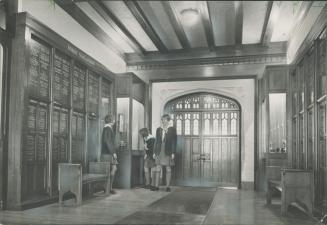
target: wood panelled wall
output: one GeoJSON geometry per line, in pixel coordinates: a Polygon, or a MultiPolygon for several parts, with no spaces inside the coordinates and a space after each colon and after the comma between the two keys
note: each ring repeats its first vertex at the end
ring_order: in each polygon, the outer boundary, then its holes
{"type": "MultiPolygon", "coordinates": [[[[256,157],[257,158],[256,175],[256,190],[266,191],[265,168],[266,170],[267,162],[266,153],[270,151],[277,152],[275,154],[282,153],[281,148],[283,147],[279,140],[276,140],[277,136],[272,134],[271,129],[274,129],[273,124],[271,124],[271,116],[276,118],[276,115],[271,115],[274,111],[280,113],[285,112],[284,119],[279,121],[275,121],[279,127],[282,123],[282,127],[277,128],[280,130],[275,130],[274,133],[281,133],[282,128],[284,132],[287,133],[288,126],[286,120],[286,115],[289,110],[287,107],[289,101],[288,98],[289,94],[288,89],[289,75],[289,66],[285,65],[278,65],[274,66],[267,66],[265,69],[264,74],[262,78],[258,80],[258,116],[258,149],[256,157]],[[275,94],[282,93],[286,94],[286,106],[284,103],[284,109],[279,108],[282,106],[277,106],[271,110],[270,107],[269,94],[275,94]]],[[[286,152],[288,149],[286,146],[286,152]]]]}
{"type": "Polygon", "coordinates": [[[0,117],[1,117],[0,128],[0,172],[0,210],[4,208],[4,204],[6,196],[6,189],[7,191],[6,183],[7,177],[6,170],[8,163],[7,156],[8,158],[8,152],[6,149],[7,138],[8,119],[7,121],[8,113],[8,101],[7,101],[9,93],[8,92],[9,88],[7,84],[9,79],[9,62],[10,54],[11,38],[12,38],[10,33],[0,28],[0,48],[2,48],[2,60],[0,60],[0,67],[2,70],[2,72],[0,68],[0,73],[1,85],[0,90],[1,88],[1,98],[0,102],[1,106],[0,117]]]}
{"type": "Polygon", "coordinates": [[[64,162],[81,163],[83,167],[83,171],[87,171],[89,161],[100,161],[100,138],[103,125],[103,118],[106,114],[115,112],[114,107],[113,77],[110,72],[103,69],[90,57],[30,17],[26,14],[21,14],[17,16],[16,33],[13,43],[12,71],[10,89],[9,141],[8,146],[9,151],[7,209],[21,209],[27,205],[56,198],[58,191],[58,163],[64,162]]]}
{"type": "Polygon", "coordinates": [[[315,175],[315,205],[327,208],[327,176],[326,131],[326,113],[327,75],[326,71],[327,67],[327,45],[326,30],[324,30],[318,38],[313,42],[311,47],[303,56],[298,59],[291,72],[289,89],[291,94],[291,127],[292,153],[291,157],[292,167],[304,169],[313,170],[315,175]]]}

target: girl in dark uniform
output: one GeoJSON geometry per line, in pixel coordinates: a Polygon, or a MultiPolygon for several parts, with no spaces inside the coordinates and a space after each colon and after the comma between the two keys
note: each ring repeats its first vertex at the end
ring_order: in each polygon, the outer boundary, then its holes
{"type": "Polygon", "coordinates": [[[153,152],[155,141],[155,137],[150,134],[148,129],[147,128],[143,128],[139,130],[139,134],[143,137],[144,143],[144,148],[146,153],[144,156],[144,165],[145,179],[146,185],[145,183],[145,188],[150,189],[152,189],[155,184],[154,183],[153,175],[155,167],[155,162],[153,158],[153,152]],[[150,178],[151,177],[152,181],[151,183],[150,178]],[[152,185],[149,184],[152,183],[152,185]]]}
{"type": "Polygon", "coordinates": [[[172,170],[171,167],[175,165],[174,160],[176,150],[177,138],[177,133],[175,128],[170,124],[171,118],[169,114],[164,114],[161,118],[161,123],[162,123],[161,127],[158,127],[156,131],[156,140],[154,150],[154,156],[156,164],[156,171],[155,178],[156,176],[155,190],[159,190],[159,180],[163,165],[166,167],[166,191],[169,192],[171,191],[170,186],[172,170]]]}

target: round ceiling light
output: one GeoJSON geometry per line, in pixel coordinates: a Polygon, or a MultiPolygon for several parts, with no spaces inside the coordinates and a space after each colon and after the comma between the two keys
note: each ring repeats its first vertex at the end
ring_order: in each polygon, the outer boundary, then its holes
{"type": "Polygon", "coordinates": [[[191,8],[187,8],[189,9],[184,9],[180,12],[182,19],[182,23],[184,23],[186,25],[191,26],[195,24],[197,22],[199,18],[199,13],[197,9],[191,8]]]}

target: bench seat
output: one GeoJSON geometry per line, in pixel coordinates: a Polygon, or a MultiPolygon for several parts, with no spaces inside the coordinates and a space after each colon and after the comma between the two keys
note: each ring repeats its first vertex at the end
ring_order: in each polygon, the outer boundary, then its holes
{"type": "Polygon", "coordinates": [[[106,181],[108,179],[108,175],[98,174],[83,174],[82,179],[83,184],[84,184],[92,182],[100,181],[102,180],[106,181]]]}
{"type": "Polygon", "coordinates": [[[267,181],[271,184],[269,185],[272,186],[281,192],[282,190],[282,186],[281,181],[273,180],[272,180],[267,181]]]}

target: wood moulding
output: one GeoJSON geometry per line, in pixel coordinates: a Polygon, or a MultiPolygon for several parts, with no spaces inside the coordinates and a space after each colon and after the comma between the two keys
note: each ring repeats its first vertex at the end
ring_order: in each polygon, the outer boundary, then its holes
{"type": "Polygon", "coordinates": [[[228,65],[251,64],[265,64],[269,63],[278,64],[286,64],[286,53],[279,53],[281,54],[261,55],[238,56],[232,57],[218,57],[214,58],[192,59],[188,59],[172,61],[147,62],[143,62],[130,64],[127,65],[128,70],[137,70],[135,71],[144,70],[150,70],[164,68],[174,68],[181,67],[199,65],[197,66],[208,65],[228,65]]]}

